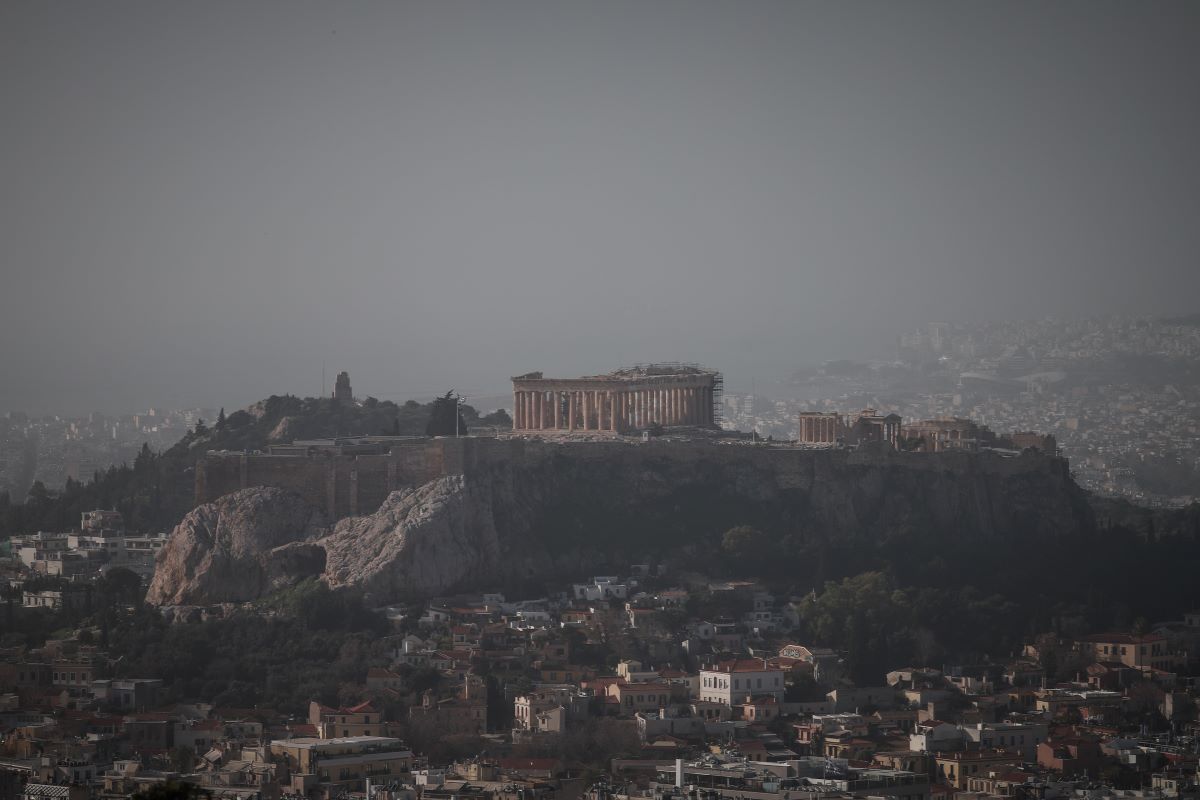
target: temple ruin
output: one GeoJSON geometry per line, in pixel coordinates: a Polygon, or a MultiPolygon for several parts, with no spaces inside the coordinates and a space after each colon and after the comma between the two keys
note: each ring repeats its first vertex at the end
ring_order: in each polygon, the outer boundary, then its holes
{"type": "Polygon", "coordinates": [[[514,397],[513,430],[520,432],[588,433],[607,432],[617,434],[659,427],[715,427],[721,383],[720,373],[694,365],[676,364],[654,364],[619,370],[608,374],[567,379],[546,378],[539,371],[512,378],[514,397]]]}

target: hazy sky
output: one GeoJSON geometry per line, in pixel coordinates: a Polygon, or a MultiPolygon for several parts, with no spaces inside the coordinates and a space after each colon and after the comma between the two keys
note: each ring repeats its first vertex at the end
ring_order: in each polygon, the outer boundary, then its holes
{"type": "Polygon", "coordinates": [[[892,353],[897,332],[927,320],[1196,310],[1200,275],[1200,3],[1008,2],[542,2],[53,2],[0,3],[0,408],[36,412],[194,405],[238,407],[270,393],[319,393],[321,370],[349,370],[357,393],[399,399],[454,387],[474,394],[506,392],[508,376],[536,369],[568,377],[651,360],[696,360],[723,370],[734,387],[825,358],[892,353]]]}

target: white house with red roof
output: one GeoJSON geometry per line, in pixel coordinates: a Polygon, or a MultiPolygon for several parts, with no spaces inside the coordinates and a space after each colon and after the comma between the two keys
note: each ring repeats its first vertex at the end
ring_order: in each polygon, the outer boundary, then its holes
{"type": "Polygon", "coordinates": [[[753,697],[772,696],[778,701],[783,700],[785,690],[783,669],[769,666],[764,659],[736,659],[715,664],[700,671],[700,701],[715,702],[727,706],[742,705],[753,697]]]}

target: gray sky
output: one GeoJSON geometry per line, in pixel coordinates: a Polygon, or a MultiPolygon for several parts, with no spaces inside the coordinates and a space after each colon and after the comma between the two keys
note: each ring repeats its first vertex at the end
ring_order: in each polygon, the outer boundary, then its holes
{"type": "Polygon", "coordinates": [[[67,411],[189,405],[239,406],[271,393],[317,394],[321,369],[349,369],[357,393],[398,399],[448,389],[505,392],[508,376],[536,369],[559,375],[593,373],[639,361],[691,359],[724,370],[734,387],[825,358],[890,354],[898,331],[927,320],[1195,310],[1200,268],[1200,3],[592,2],[56,2],[0,3],[0,410],[67,411]]]}

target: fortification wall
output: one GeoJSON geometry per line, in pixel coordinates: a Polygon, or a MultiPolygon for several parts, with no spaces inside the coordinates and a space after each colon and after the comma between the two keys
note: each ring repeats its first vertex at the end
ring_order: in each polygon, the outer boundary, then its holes
{"type": "Polygon", "coordinates": [[[200,504],[245,487],[273,486],[296,492],[332,519],[374,513],[393,490],[422,485],[443,475],[462,474],[468,476],[495,472],[536,473],[559,459],[569,459],[574,474],[587,476],[590,464],[636,471],[654,470],[656,464],[671,471],[719,467],[744,467],[748,475],[769,473],[775,487],[806,489],[849,472],[886,474],[880,470],[1004,477],[1041,474],[1054,481],[1070,480],[1067,460],[1030,451],[1018,457],[960,451],[903,453],[883,447],[853,451],[697,441],[558,441],[516,438],[461,438],[430,439],[397,445],[386,455],[312,455],[303,457],[250,454],[213,453],[206,456],[196,468],[196,504],[200,504]]]}

